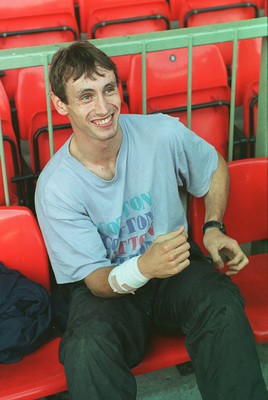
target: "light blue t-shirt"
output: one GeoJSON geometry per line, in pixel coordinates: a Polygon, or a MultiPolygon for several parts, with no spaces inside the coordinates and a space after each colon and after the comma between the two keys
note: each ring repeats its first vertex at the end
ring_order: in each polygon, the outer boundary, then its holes
{"type": "Polygon", "coordinates": [[[113,180],[107,181],[97,176],[86,168],[69,153],[69,139],[52,158],[42,172],[38,180],[35,199],[37,215],[57,282],[64,283],[79,281],[98,268],[119,264],[132,257],[143,254],[157,236],[174,230],[183,225],[187,228],[185,211],[179,195],[178,186],[185,186],[188,192],[199,197],[205,195],[209,190],[212,174],[217,169],[218,158],[217,153],[213,147],[188,129],[175,118],[161,114],[152,116],[132,115],[120,115],[120,124],[124,135],[116,164],[116,172],[113,180]]]}

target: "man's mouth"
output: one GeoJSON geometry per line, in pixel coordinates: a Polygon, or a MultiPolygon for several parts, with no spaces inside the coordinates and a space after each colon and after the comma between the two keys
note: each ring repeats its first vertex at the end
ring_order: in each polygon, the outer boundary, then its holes
{"type": "Polygon", "coordinates": [[[94,122],[94,124],[99,126],[103,126],[110,123],[113,117],[113,115],[109,115],[109,116],[103,119],[97,119],[92,121],[93,124],[94,122]]]}

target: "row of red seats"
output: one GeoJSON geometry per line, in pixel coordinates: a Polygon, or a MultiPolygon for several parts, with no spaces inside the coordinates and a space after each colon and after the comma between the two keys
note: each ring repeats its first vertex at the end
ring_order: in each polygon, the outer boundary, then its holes
{"type": "MultiPolygon", "coordinates": [[[[11,204],[17,204],[23,196],[22,185],[20,181],[14,182],[14,177],[21,177],[21,170],[19,152],[20,141],[27,141],[29,148],[31,173],[38,175],[50,158],[44,72],[43,67],[22,68],[18,73],[18,80],[14,98],[17,110],[19,138],[15,136],[8,97],[0,81],[0,109],[4,139],[6,160],[11,204]]],[[[192,72],[192,119],[191,128],[216,148],[226,160],[228,156],[229,110],[231,96],[226,69],[219,49],[214,45],[193,47],[192,72]]],[[[163,112],[180,118],[183,123],[187,124],[187,111],[188,49],[172,49],[163,51],[148,53],[146,65],[147,71],[146,97],[147,113],[163,112]]],[[[261,49],[261,39],[250,39],[239,42],[237,78],[237,105],[244,104],[244,133],[248,140],[255,138],[255,129],[250,133],[250,126],[252,119],[256,124],[257,102],[254,100],[254,120],[251,116],[251,109],[248,105],[255,97],[258,86],[258,79],[261,49]],[[250,69],[245,61],[251,54],[250,58],[255,58],[255,65],[250,69]]],[[[141,55],[132,55],[129,77],[127,83],[128,103],[124,99],[122,85],[120,89],[122,101],[122,113],[142,113],[142,92],[141,55]]],[[[54,135],[54,148],[56,152],[71,134],[71,128],[67,117],[59,115],[52,104],[52,116],[54,135]]],[[[0,183],[0,204],[5,204],[3,185],[0,183]]]]}
{"type": "MultiPolygon", "coordinates": [[[[170,21],[178,21],[179,27],[184,27],[205,25],[223,22],[233,21],[258,17],[260,12],[265,6],[265,0],[255,0],[251,2],[247,2],[243,0],[179,0],[139,0],[135,1],[117,0],[117,2],[110,0],[75,0],[75,3],[79,11],[80,25],[81,32],[87,34],[89,38],[105,37],[119,35],[122,33],[122,27],[118,27],[118,20],[122,21],[126,24],[130,24],[130,22],[138,22],[138,18],[142,16],[155,15],[159,15],[165,29],[170,21]],[[138,15],[136,9],[137,5],[141,9],[138,15]],[[136,21],[130,21],[129,18],[136,18],[136,21]]],[[[142,30],[142,24],[140,28],[140,33],[147,31],[147,25],[142,30]]]]}
{"type": "MultiPolygon", "coordinates": [[[[84,35],[89,39],[167,30],[171,27],[172,15],[180,20],[179,27],[189,27],[254,18],[259,15],[259,11],[264,5],[264,0],[254,0],[254,2],[248,2],[244,0],[186,0],[182,1],[150,0],[102,0],[76,0],[66,0],[62,1],[56,0],[14,0],[10,2],[0,2],[0,49],[5,49],[38,45],[60,43],[73,41],[84,35]],[[77,6],[79,18],[79,25],[77,21],[77,16],[75,12],[75,5],[77,6]]],[[[14,97],[17,80],[17,72],[9,70],[4,72],[2,80],[10,99],[14,97]]],[[[124,83],[128,79],[129,63],[129,57],[120,58],[116,57],[121,79],[124,83]]],[[[232,47],[230,43],[218,43],[227,67],[231,65],[232,47]]]]}
{"type": "MultiPolygon", "coordinates": [[[[233,161],[228,164],[231,178],[230,197],[227,211],[224,220],[228,233],[235,238],[242,244],[268,238],[267,225],[267,180],[268,162],[267,158],[256,158],[252,159],[233,161]]],[[[29,278],[41,284],[50,292],[50,280],[48,258],[40,230],[34,217],[30,210],[24,207],[0,207],[0,238],[1,260],[8,267],[12,269],[18,269],[29,278]]],[[[26,356],[16,364],[0,364],[0,400],[29,400],[43,397],[67,390],[67,385],[63,367],[58,360],[58,349],[60,338],[56,338],[44,345],[33,353],[26,356]]],[[[268,341],[268,299],[267,295],[268,275],[268,253],[264,254],[251,255],[249,265],[237,275],[232,278],[239,287],[246,301],[246,311],[257,343],[263,343],[268,341]]],[[[149,352],[141,363],[132,371],[134,375],[138,375],[189,361],[189,356],[186,349],[184,336],[163,337],[155,335],[149,352]]],[[[191,223],[193,238],[202,248],[202,240],[201,229],[203,221],[204,205],[201,199],[192,198],[190,203],[189,216],[191,223]]]]}
{"type": "MultiPolygon", "coordinates": [[[[172,20],[178,21],[179,28],[183,28],[249,19],[258,17],[260,11],[264,6],[264,0],[256,0],[249,2],[242,0],[185,0],[181,1],[173,0],[168,1],[150,0],[138,0],[132,1],[120,0],[116,2],[109,0],[94,0],[90,1],[84,0],[77,0],[80,12],[80,16],[81,32],[85,33],[89,39],[94,38],[100,38],[116,36],[128,34],[134,34],[169,29],[172,20]]],[[[227,66],[231,66],[232,56],[232,47],[231,43],[222,43],[218,45],[222,53],[225,62],[227,66]]],[[[121,67],[123,81],[127,80],[124,74],[127,64],[121,67]]]]}
{"type": "MultiPolygon", "coordinates": [[[[170,23],[174,15],[174,9],[179,6],[180,13],[175,17],[181,19],[181,15],[189,13],[189,9],[201,11],[192,13],[186,23],[180,22],[180,26],[191,26],[224,22],[231,20],[253,18],[258,16],[258,10],[263,7],[263,1],[258,0],[254,3],[234,0],[203,0],[203,2],[187,1],[178,2],[161,0],[118,0],[116,3],[110,0],[95,1],[79,0],[67,0],[63,1],[53,0],[38,1],[28,0],[24,1],[14,0],[11,4],[4,2],[0,3],[0,49],[38,45],[68,42],[78,39],[82,32],[86,32],[88,38],[96,37],[96,38],[119,35],[165,30],[170,28],[170,23]],[[78,25],[75,10],[75,5],[79,12],[78,25]]],[[[8,70],[3,72],[2,82],[12,105],[13,120],[17,118],[16,114],[20,112],[18,98],[25,98],[18,83],[19,70],[8,70]],[[17,100],[14,105],[15,96],[17,100]]],[[[117,64],[121,80],[124,84],[128,81],[128,87],[131,92],[130,75],[130,56],[113,57],[117,64]]],[[[254,62],[250,64],[255,73],[246,72],[246,79],[252,82],[254,74],[254,92],[258,84],[259,54],[251,58],[254,62]]],[[[226,65],[230,65],[232,48],[231,43],[222,43],[218,45],[226,65]]],[[[34,141],[35,151],[32,150],[32,143],[30,139],[31,154],[33,170],[39,170],[43,163],[38,161],[38,140],[34,141]]],[[[237,106],[243,102],[245,97],[241,95],[244,86],[244,81],[238,84],[237,106]]],[[[20,135],[16,126],[16,136],[27,140],[29,135],[26,131],[25,124],[20,120],[22,127],[20,135]]],[[[254,152],[254,128],[256,117],[253,106],[251,130],[252,142],[252,155],[254,152]]],[[[227,129],[224,138],[221,134],[220,152],[225,156],[227,151],[226,141],[227,135],[227,129]]],[[[177,104],[180,108],[181,118],[185,120],[183,112],[185,105],[184,100],[181,104],[177,104]]],[[[248,131],[248,118],[245,117],[245,130],[248,131]]],[[[201,133],[206,138],[208,134],[201,129],[201,133]]],[[[222,126],[222,131],[227,122],[227,118],[222,126]]],[[[134,112],[134,107],[130,106],[130,112],[134,112]]],[[[47,153],[43,156],[47,161],[47,153]]],[[[248,67],[248,63],[243,64],[248,67]]],[[[199,111],[195,110],[195,115],[199,111]]]]}
{"type": "Polygon", "coordinates": [[[142,33],[151,31],[169,29],[171,21],[175,20],[179,21],[179,26],[183,27],[204,25],[259,17],[259,11],[265,7],[265,0],[256,0],[249,2],[242,0],[185,0],[181,1],[173,0],[119,0],[115,2],[111,0],[67,0],[63,1],[47,0],[26,0],[22,2],[17,0],[10,2],[3,2],[0,6],[0,14],[2,43],[0,47],[12,48],[18,39],[17,35],[25,36],[25,31],[47,28],[47,33],[54,43],[52,32],[68,30],[73,39],[81,33],[87,34],[89,38],[107,37],[120,35],[129,29],[129,33],[142,33]],[[57,29],[60,25],[63,29],[57,29]]]}

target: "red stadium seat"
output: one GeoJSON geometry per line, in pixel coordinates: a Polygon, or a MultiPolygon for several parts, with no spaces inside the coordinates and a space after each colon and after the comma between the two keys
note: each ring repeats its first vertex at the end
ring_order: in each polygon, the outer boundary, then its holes
{"type": "MultiPolygon", "coordinates": [[[[41,284],[49,291],[50,287],[49,265],[46,250],[40,230],[34,217],[30,210],[24,207],[0,207],[0,246],[1,260],[9,269],[18,269],[27,277],[41,284]]],[[[65,377],[62,365],[58,362],[58,352],[59,338],[50,341],[33,353],[26,356],[19,362],[11,364],[0,364],[0,400],[23,399],[28,400],[44,397],[62,391],[66,389],[66,384],[65,377]]]]}
{"type": "MultiPolygon", "coordinates": [[[[116,2],[113,0],[93,0],[89,1],[85,0],[79,0],[81,27],[82,32],[86,32],[89,38],[101,38],[135,34],[158,31],[169,29],[170,25],[170,13],[168,5],[165,0],[117,0],[116,2]]],[[[113,58],[117,65],[122,82],[126,81],[128,74],[130,56],[118,56],[113,58]]]]}
{"type": "MultiPolygon", "coordinates": [[[[45,86],[44,71],[43,67],[34,67],[30,68],[21,69],[19,73],[17,89],[15,96],[20,134],[22,140],[28,140],[29,144],[31,164],[32,171],[38,174],[44,167],[50,158],[50,152],[48,131],[47,110],[45,92],[45,86]]],[[[55,109],[51,101],[54,139],[54,150],[57,151],[70,136],[72,131],[68,117],[60,115],[55,109]]],[[[122,100],[122,113],[128,113],[128,107],[122,100]]],[[[123,97],[122,88],[119,89],[123,97]]]]}
{"type": "Polygon", "coordinates": [[[28,208],[21,206],[12,206],[8,207],[0,207],[0,234],[1,260],[9,269],[18,269],[27,277],[41,284],[49,291],[50,289],[50,282],[48,260],[47,253],[41,233],[35,218],[28,208]]]}
{"type": "MultiPolygon", "coordinates": [[[[73,0],[66,0],[62,1],[54,0],[14,0],[10,1],[0,2],[0,49],[6,49],[22,47],[34,46],[74,41],[79,37],[79,33],[74,10],[73,0]]],[[[17,77],[17,70],[7,70],[4,77],[2,79],[9,98],[13,98],[16,87],[17,77]]]]}
{"type": "Polygon", "coordinates": [[[254,158],[255,152],[255,144],[257,128],[258,110],[258,102],[259,84],[259,80],[254,82],[249,82],[245,91],[243,101],[243,125],[244,123],[243,129],[245,136],[249,138],[249,156],[254,158]]]}
{"type": "Polygon", "coordinates": [[[260,66],[262,43],[262,38],[255,38],[251,39],[241,40],[238,43],[237,68],[236,83],[236,106],[242,105],[247,87],[250,83],[250,85],[255,81],[259,81],[260,70],[260,66]],[[248,62],[250,58],[251,62],[248,62]]]}
{"type": "Polygon", "coordinates": [[[24,356],[20,362],[11,364],[0,364],[0,378],[1,382],[0,391],[0,400],[35,400],[67,390],[67,385],[63,366],[58,362],[58,350],[60,338],[57,338],[44,345],[33,353],[24,356]]]}
{"type": "Polygon", "coordinates": [[[50,43],[55,43],[53,36],[58,32],[64,33],[65,41],[72,41],[78,38],[79,33],[75,17],[73,0],[64,0],[64,2],[53,0],[12,0],[12,2],[1,2],[0,7],[0,20],[1,24],[0,41],[0,48],[5,49],[17,47],[24,47],[35,43],[39,44],[50,43]]]}
{"type": "MultiPolygon", "coordinates": [[[[21,183],[17,182],[18,183],[12,182],[12,178],[19,177],[21,171],[19,159],[19,154],[17,142],[17,139],[14,132],[12,124],[10,107],[7,95],[0,80],[0,116],[2,129],[4,149],[5,162],[8,184],[8,188],[10,204],[14,205],[18,204],[23,201],[23,197],[21,183]]],[[[6,205],[6,201],[5,197],[2,168],[0,162],[0,205],[6,205]]]]}
{"type": "MultiPolygon", "coordinates": [[[[47,253],[39,227],[33,215],[29,209],[21,207],[0,207],[0,238],[1,260],[8,268],[18,269],[29,278],[41,284],[49,291],[50,287],[49,267],[47,253]]],[[[21,361],[11,364],[0,364],[0,400],[29,400],[43,397],[67,390],[67,385],[64,370],[58,359],[58,350],[60,338],[56,338],[42,346],[36,351],[23,357],[21,361]]],[[[167,337],[155,336],[150,350],[140,365],[133,369],[133,374],[137,375],[189,361],[189,357],[184,344],[185,340],[184,336],[176,337],[167,337]]]]}
{"type": "Polygon", "coordinates": [[[259,9],[264,9],[267,4],[267,1],[265,0],[256,0],[258,1],[254,1],[257,5],[259,9]]]}
{"type": "MultiPolygon", "coordinates": [[[[29,144],[31,167],[32,171],[38,174],[43,168],[50,158],[50,152],[48,132],[47,107],[46,104],[44,71],[43,67],[22,68],[19,72],[17,89],[15,95],[15,101],[17,109],[18,120],[20,136],[22,140],[28,140],[29,144]]],[[[68,138],[72,132],[67,116],[61,116],[55,109],[51,102],[52,112],[52,118],[54,133],[54,148],[56,152],[68,138]]]]}
{"type": "MultiPolygon", "coordinates": [[[[254,158],[234,161],[228,164],[231,178],[230,195],[226,213],[224,217],[224,222],[227,230],[227,234],[235,239],[242,244],[268,239],[268,198],[267,193],[268,171],[268,158],[254,158]]],[[[246,311],[255,336],[255,340],[259,343],[267,342],[268,336],[268,253],[262,254],[249,255],[249,265],[236,275],[232,276],[232,280],[239,286],[242,294],[246,301],[246,311]]],[[[204,204],[203,199],[191,198],[189,209],[189,217],[192,237],[207,254],[202,242],[203,237],[202,232],[202,226],[204,222],[204,204]]]]}
{"type": "MultiPolygon", "coordinates": [[[[204,3],[203,1],[196,2],[193,6],[193,2],[188,0],[168,0],[169,5],[170,7],[171,15],[171,19],[174,20],[179,20],[181,16],[181,11],[184,7],[184,3],[186,3],[186,7],[188,7],[189,13],[191,13],[191,9],[198,9],[200,14],[202,12],[206,13],[211,11],[205,8],[215,7],[215,6],[219,5],[213,1],[204,3]]],[[[263,9],[263,8],[267,7],[267,1],[263,0],[257,0],[253,2],[259,10],[263,9]]],[[[231,6],[228,3],[228,1],[221,1],[223,2],[219,3],[222,7],[226,6],[227,8],[231,6]]],[[[224,8],[218,10],[218,14],[223,11],[224,11],[224,8]]],[[[235,4],[239,4],[238,0],[235,4]]],[[[237,16],[240,17],[239,13],[237,16]]],[[[233,10],[231,10],[232,14],[233,10]]],[[[213,10],[212,8],[211,13],[213,10]]],[[[213,16],[210,17],[213,18],[213,16]]]]}
{"type": "MultiPolygon", "coordinates": [[[[179,28],[215,24],[235,21],[256,18],[259,14],[259,6],[261,6],[261,1],[259,0],[252,2],[248,2],[244,0],[184,0],[181,4],[180,10],[179,23],[179,28]]],[[[222,53],[226,65],[230,66],[232,62],[232,43],[219,43],[218,46],[222,53]]]]}
{"type": "Polygon", "coordinates": [[[124,98],[124,94],[123,89],[121,82],[119,84],[119,91],[121,98],[121,114],[128,114],[129,112],[129,107],[127,103],[124,98]]]}
{"type": "Polygon", "coordinates": [[[170,9],[171,19],[173,21],[178,21],[179,19],[180,11],[182,4],[183,1],[173,0],[168,0],[169,5],[170,9]]]}
{"type": "Polygon", "coordinates": [[[248,153],[252,158],[255,153],[255,141],[257,120],[258,108],[258,92],[259,86],[260,66],[262,43],[262,38],[256,38],[254,39],[240,40],[238,44],[237,70],[236,79],[236,105],[238,106],[243,105],[243,132],[249,141],[249,146],[248,153]],[[253,61],[248,62],[249,58],[253,61]]]}
{"type": "Polygon", "coordinates": [[[264,1],[264,16],[268,16],[268,5],[267,1],[264,1]]]}
{"type": "Polygon", "coordinates": [[[153,31],[165,30],[169,28],[170,20],[170,13],[168,5],[165,0],[118,0],[115,2],[112,0],[91,0],[90,2],[86,0],[79,0],[81,27],[81,31],[88,34],[88,38],[94,38],[120,36],[127,34],[135,34],[153,31]]]}
{"type": "MultiPolygon", "coordinates": [[[[192,96],[192,128],[196,133],[215,146],[222,155],[227,159],[228,145],[230,92],[225,65],[218,49],[215,45],[193,47],[192,96]]],[[[180,118],[183,123],[187,124],[186,112],[187,104],[188,49],[173,49],[146,54],[146,85],[147,113],[163,112],[180,118]]],[[[142,82],[141,55],[133,55],[131,61],[131,66],[127,88],[129,96],[130,113],[142,113],[142,82]]]]}
{"type": "Polygon", "coordinates": [[[152,342],[150,350],[139,365],[132,369],[132,372],[135,376],[176,365],[182,364],[190,361],[190,358],[186,349],[185,344],[185,336],[161,336],[155,335],[152,342]]]}

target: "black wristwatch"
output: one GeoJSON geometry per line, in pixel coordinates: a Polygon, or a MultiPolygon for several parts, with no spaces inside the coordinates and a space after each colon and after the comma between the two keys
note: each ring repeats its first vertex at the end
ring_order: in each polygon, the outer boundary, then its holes
{"type": "Polygon", "coordinates": [[[211,228],[218,228],[222,233],[226,234],[226,230],[224,224],[222,222],[216,221],[209,221],[205,223],[202,228],[203,234],[205,234],[206,229],[211,228]]]}

